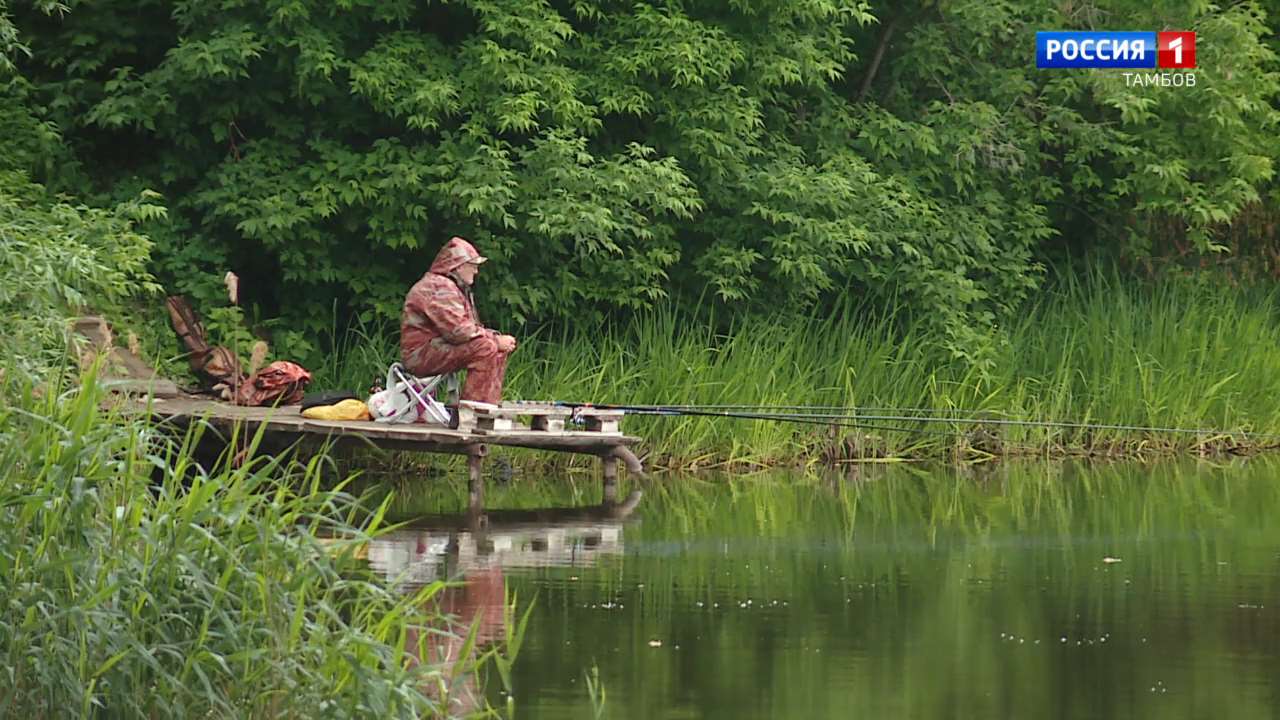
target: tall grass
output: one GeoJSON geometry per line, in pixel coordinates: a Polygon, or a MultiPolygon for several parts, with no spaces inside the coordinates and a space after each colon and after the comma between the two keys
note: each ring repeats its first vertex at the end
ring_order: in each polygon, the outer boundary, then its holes
{"type": "MultiPolygon", "coordinates": [[[[932,457],[980,459],[1013,454],[1106,454],[1197,453],[1268,446],[1278,439],[1244,434],[1280,432],[1280,326],[1276,318],[1277,292],[1266,288],[1239,288],[1206,279],[1178,279],[1144,287],[1097,270],[1085,277],[1062,280],[1002,331],[1003,351],[984,373],[940,354],[938,343],[886,315],[869,312],[850,301],[828,316],[739,323],[720,333],[712,323],[661,309],[622,323],[526,336],[510,363],[507,397],[621,404],[736,404],[831,405],[849,408],[935,408],[955,415],[1221,430],[1186,434],[1163,432],[880,421],[853,428],[700,417],[631,417],[624,429],[643,436],[650,463],[675,467],[758,466],[782,463],[932,457]]],[[[372,377],[396,355],[394,330],[359,336],[360,356],[335,358],[335,367],[319,379],[372,377]]]]}
{"type": "Polygon", "coordinates": [[[430,603],[440,582],[406,596],[374,577],[355,556],[358,548],[380,529],[383,508],[368,508],[336,481],[323,454],[300,464],[289,457],[255,458],[236,467],[224,458],[205,467],[196,461],[199,428],[173,441],[146,422],[103,409],[90,377],[82,390],[38,394],[11,381],[0,387],[0,614],[1,717],[417,717],[444,713],[449,691],[483,659],[484,652],[453,668],[416,662],[425,649],[411,644],[415,628],[430,627],[435,638],[452,632],[430,603]]]}

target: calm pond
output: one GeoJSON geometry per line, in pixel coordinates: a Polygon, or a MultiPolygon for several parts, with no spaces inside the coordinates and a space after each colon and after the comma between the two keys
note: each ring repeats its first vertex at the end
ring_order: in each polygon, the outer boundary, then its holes
{"type": "MultiPolygon", "coordinates": [[[[597,483],[522,479],[489,488],[489,507],[544,510],[519,513],[490,512],[487,528],[457,529],[438,518],[395,533],[370,547],[370,561],[387,572],[431,579],[442,573],[469,579],[455,605],[481,613],[483,637],[501,637],[503,582],[533,614],[513,674],[518,718],[589,718],[595,716],[587,678],[597,676],[605,694],[600,716],[612,718],[924,718],[1277,717],[1280,700],[1280,462],[1255,461],[1142,465],[1008,464],[991,469],[863,468],[856,474],[819,478],[774,473],[747,477],[667,477],[624,488],[644,491],[635,507],[592,512],[600,497],[597,483]]],[[[443,494],[425,493],[403,499],[398,511],[404,517],[441,510],[443,494]]],[[[490,682],[495,707],[504,703],[490,682]]]]}

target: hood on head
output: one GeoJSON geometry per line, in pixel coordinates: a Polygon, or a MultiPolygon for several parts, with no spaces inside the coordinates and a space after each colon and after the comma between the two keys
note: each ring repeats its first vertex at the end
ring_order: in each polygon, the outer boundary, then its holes
{"type": "Polygon", "coordinates": [[[448,274],[467,262],[483,262],[487,259],[480,255],[474,246],[464,239],[456,236],[449,240],[436,256],[430,268],[430,272],[440,274],[448,274]]]}

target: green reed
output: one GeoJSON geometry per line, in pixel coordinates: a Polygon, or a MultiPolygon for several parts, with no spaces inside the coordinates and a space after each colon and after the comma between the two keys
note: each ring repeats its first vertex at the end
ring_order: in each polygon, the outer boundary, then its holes
{"type": "Polygon", "coordinates": [[[356,554],[382,528],[386,504],[373,505],[350,494],[323,452],[303,462],[288,454],[269,458],[252,455],[260,437],[232,437],[232,450],[248,449],[249,460],[235,464],[229,451],[213,460],[200,455],[204,425],[175,435],[136,417],[105,408],[89,376],[80,390],[35,392],[12,382],[0,388],[0,584],[0,665],[5,671],[0,717],[419,717],[444,713],[448,686],[459,674],[473,672],[492,649],[449,669],[416,662],[424,649],[410,643],[412,627],[429,627],[438,634],[455,632],[431,604],[441,582],[406,596],[372,575],[356,554]]]}
{"type": "MultiPolygon", "coordinates": [[[[1000,456],[1073,454],[1122,456],[1252,450],[1277,444],[1275,437],[1250,437],[1244,433],[1280,433],[1280,324],[1275,315],[1275,290],[1234,287],[1206,278],[1178,278],[1142,286],[1100,270],[1081,277],[1070,276],[1042,292],[1037,302],[1003,328],[994,364],[983,371],[941,355],[938,343],[890,315],[878,314],[850,300],[823,317],[781,316],[727,325],[661,308],[617,323],[527,335],[509,365],[507,397],[620,404],[759,404],[836,406],[846,408],[932,408],[956,417],[1061,421],[1217,430],[1190,434],[1119,430],[900,421],[864,421],[856,427],[701,417],[628,417],[624,429],[645,438],[643,448],[651,465],[689,469],[720,466],[747,469],[781,464],[927,458],[980,460],[1000,456]]],[[[318,383],[374,377],[396,354],[394,330],[373,332],[364,327],[343,346],[359,350],[319,374],[318,383]]],[[[552,462],[572,465],[572,458],[560,457],[552,462]]]]}
{"type": "Polygon", "coordinates": [[[848,305],[826,318],[780,319],[719,334],[663,311],[596,335],[571,335],[534,346],[519,362],[512,389],[521,396],[630,404],[815,404],[852,408],[925,407],[965,416],[1215,429],[1228,432],[1195,434],[884,421],[853,429],[716,418],[628,418],[627,429],[645,437],[654,460],[679,467],[725,464],[745,467],[797,460],[941,457],[979,458],[1015,454],[1202,452],[1223,447],[1275,444],[1276,438],[1246,438],[1241,431],[1273,433],[1280,429],[1280,325],[1274,317],[1275,294],[1187,280],[1134,289],[1099,273],[1055,287],[1009,329],[995,366],[985,374],[937,355],[936,344],[899,327],[893,318],[869,316],[848,305]]]}

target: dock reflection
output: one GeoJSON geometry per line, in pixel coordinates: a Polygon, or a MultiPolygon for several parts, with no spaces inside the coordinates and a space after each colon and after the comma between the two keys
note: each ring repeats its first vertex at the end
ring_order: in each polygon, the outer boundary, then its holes
{"type": "MultiPolygon", "coordinates": [[[[434,609],[448,616],[457,624],[452,633],[410,632],[408,647],[417,649],[417,660],[427,664],[453,667],[460,663],[469,664],[473,658],[462,657],[467,633],[474,627],[477,648],[504,640],[507,621],[505,575],[507,569],[565,566],[582,567],[593,565],[603,557],[623,554],[623,526],[639,505],[642,492],[634,491],[622,502],[584,507],[560,507],[525,510],[495,510],[449,515],[424,516],[403,527],[377,537],[368,544],[366,558],[371,567],[406,594],[436,581],[457,581],[433,595],[434,609]]],[[[434,697],[447,696],[448,714],[464,715],[481,709],[484,702],[473,672],[449,673],[458,683],[446,688],[424,688],[434,697]]]]}
{"type": "Polygon", "coordinates": [[[586,566],[594,564],[601,556],[622,554],[622,526],[639,505],[641,492],[636,490],[622,502],[583,507],[562,507],[521,510],[500,510],[420,517],[408,525],[382,535],[370,542],[367,551],[368,562],[377,571],[407,592],[439,580],[459,579],[506,568],[530,568],[556,566],[586,566]]]}

